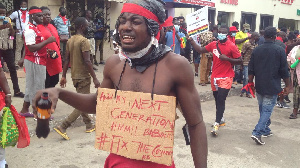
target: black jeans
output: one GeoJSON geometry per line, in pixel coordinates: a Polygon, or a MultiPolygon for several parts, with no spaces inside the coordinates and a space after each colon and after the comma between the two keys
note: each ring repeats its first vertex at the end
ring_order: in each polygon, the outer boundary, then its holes
{"type": "Polygon", "coordinates": [[[45,88],[51,88],[56,86],[57,83],[58,85],[59,79],[59,74],[58,74],[51,76],[47,73],[49,72],[46,73],[45,88]]]}
{"type": "Polygon", "coordinates": [[[17,73],[15,65],[15,62],[14,53],[12,49],[5,50],[1,50],[0,48],[0,58],[1,56],[6,63],[9,70],[11,79],[13,84],[13,89],[15,94],[20,92],[20,88],[19,87],[17,73]]]}
{"type": "Polygon", "coordinates": [[[231,89],[218,88],[218,91],[214,91],[213,94],[215,99],[216,107],[216,118],[215,122],[220,123],[224,113],[225,109],[225,105],[226,97],[227,97],[230,90],[231,89]]]}

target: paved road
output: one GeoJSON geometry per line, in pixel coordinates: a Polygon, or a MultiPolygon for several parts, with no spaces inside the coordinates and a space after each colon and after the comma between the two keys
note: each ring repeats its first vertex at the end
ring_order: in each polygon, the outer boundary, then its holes
{"type": "MultiPolygon", "coordinates": [[[[238,168],[267,167],[274,168],[278,167],[295,168],[300,168],[300,159],[299,155],[300,147],[300,127],[299,120],[289,120],[288,117],[292,110],[275,108],[272,118],[272,123],[271,128],[274,136],[262,139],[267,143],[263,146],[257,146],[250,138],[251,132],[258,120],[258,108],[256,99],[242,98],[237,96],[238,90],[232,91],[232,96],[227,99],[225,115],[227,125],[221,128],[218,138],[210,136],[211,124],[213,123],[215,115],[215,105],[211,98],[210,87],[199,86],[197,77],[196,87],[201,96],[202,101],[202,109],[206,126],[208,141],[209,152],[208,159],[208,167],[214,168],[227,167],[238,168]]],[[[80,118],[66,131],[71,139],[70,141],[65,141],[56,133],[52,130],[47,139],[39,139],[33,134],[37,123],[31,119],[27,119],[29,130],[32,136],[30,146],[24,149],[11,148],[7,148],[6,159],[10,168],[42,168],[46,167],[57,168],[96,168],[103,167],[105,159],[108,153],[94,149],[94,143],[95,133],[85,134],[85,126],[80,118]]],[[[193,164],[189,146],[186,146],[181,129],[185,122],[183,117],[178,113],[180,117],[176,122],[174,152],[174,159],[177,168],[192,168],[193,164]]],[[[72,112],[73,108],[59,101],[56,112],[54,115],[55,119],[50,124],[52,127],[60,123],[68,114],[72,112]]],[[[23,99],[13,98],[13,104],[20,110],[23,99]]],[[[70,78],[70,74],[67,74],[68,83],[66,89],[75,91],[70,78]]],[[[102,80],[102,71],[103,67],[102,65],[97,73],[98,78],[102,80]]],[[[25,79],[21,77],[20,81],[21,89],[24,90],[25,79]]],[[[92,92],[97,91],[93,87],[92,92]]]]}

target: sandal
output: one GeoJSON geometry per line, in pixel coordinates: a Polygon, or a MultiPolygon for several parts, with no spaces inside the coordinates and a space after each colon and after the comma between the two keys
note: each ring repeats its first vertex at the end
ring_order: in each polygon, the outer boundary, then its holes
{"type": "Polygon", "coordinates": [[[292,113],[289,118],[290,119],[297,119],[297,115],[294,115],[294,113],[292,113]]]}
{"type": "Polygon", "coordinates": [[[25,96],[23,92],[17,92],[19,93],[15,93],[14,96],[15,97],[24,98],[24,96],[25,96]]]}
{"type": "Polygon", "coordinates": [[[66,140],[70,140],[70,139],[67,135],[65,131],[65,133],[61,132],[61,131],[59,127],[55,127],[54,130],[66,140]]]}

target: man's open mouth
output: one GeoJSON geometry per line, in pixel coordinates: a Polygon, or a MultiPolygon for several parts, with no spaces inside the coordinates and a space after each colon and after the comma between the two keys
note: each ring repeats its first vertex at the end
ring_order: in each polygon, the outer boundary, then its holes
{"type": "Polygon", "coordinates": [[[135,37],[126,35],[122,36],[122,41],[125,43],[130,43],[134,41],[135,37]]]}

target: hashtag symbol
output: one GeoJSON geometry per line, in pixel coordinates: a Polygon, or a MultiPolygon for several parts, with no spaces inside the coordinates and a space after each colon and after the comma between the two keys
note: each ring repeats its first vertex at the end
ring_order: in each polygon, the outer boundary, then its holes
{"type": "Polygon", "coordinates": [[[108,138],[106,134],[107,133],[102,133],[100,138],[99,136],[97,139],[98,140],[97,143],[99,143],[99,149],[102,149],[104,146],[106,142],[110,142],[107,140],[108,138]]]}

